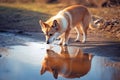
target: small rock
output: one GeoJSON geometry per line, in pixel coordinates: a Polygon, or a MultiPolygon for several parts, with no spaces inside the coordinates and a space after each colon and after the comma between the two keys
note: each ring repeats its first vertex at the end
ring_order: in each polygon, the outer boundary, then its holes
{"type": "Polygon", "coordinates": [[[104,29],[107,28],[108,25],[109,27],[110,23],[111,22],[107,21],[103,24],[104,28],[103,26],[104,29]]]}

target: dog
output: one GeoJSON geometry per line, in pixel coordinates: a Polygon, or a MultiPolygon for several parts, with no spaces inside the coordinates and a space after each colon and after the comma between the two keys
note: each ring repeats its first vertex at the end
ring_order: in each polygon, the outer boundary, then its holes
{"type": "Polygon", "coordinates": [[[55,52],[55,50],[49,49],[46,50],[47,54],[44,58],[42,62],[42,67],[40,72],[42,76],[46,71],[47,71],[53,74],[54,78],[57,79],[58,77],[58,75],[60,75],[66,78],[81,78],[79,77],[83,76],[88,73],[91,67],[92,58],[94,57],[94,56],[90,54],[84,53],[78,48],[76,48],[70,47],[72,48],[65,46],[61,46],[61,51],[59,52],[55,52]]]}
{"type": "Polygon", "coordinates": [[[46,41],[48,45],[49,44],[51,43],[58,38],[62,39],[60,40],[60,44],[64,45],[68,45],[69,36],[70,32],[74,27],[77,33],[77,36],[75,40],[76,41],[80,41],[80,34],[81,32],[83,36],[82,43],[85,43],[86,39],[87,31],[89,27],[92,29],[96,28],[97,26],[92,19],[92,17],[90,13],[86,7],[81,5],[74,5],[69,7],[68,7],[64,9],[59,12],[58,13],[58,14],[52,17],[45,22],[44,22],[41,20],[39,20],[39,23],[46,37],[46,41]]]}

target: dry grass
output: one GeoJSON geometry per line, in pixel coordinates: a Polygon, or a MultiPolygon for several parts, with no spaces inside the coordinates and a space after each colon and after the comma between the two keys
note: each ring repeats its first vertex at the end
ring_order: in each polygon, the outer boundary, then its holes
{"type": "Polygon", "coordinates": [[[65,5],[63,4],[49,4],[41,3],[43,4],[37,3],[26,3],[28,4],[20,3],[15,3],[11,4],[7,3],[3,3],[1,4],[0,5],[1,6],[5,6],[13,8],[21,9],[33,11],[38,12],[40,12],[52,15],[56,14],[59,10],[65,7],[65,5]]]}
{"type": "Polygon", "coordinates": [[[90,10],[92,14],[100,16],[104,18],[105,19],[119,18],[120,16],[120,7],[112,7],[110,8],[92,8],[88,9],[90,10]]]}
{"type": "MultiPolygon", "coordinates": [[[[43,4],[37,3],[29,3],[25,4],[21,3],[15,3],[11,4],[7,3],[3,3],[1,4],[0,5],[1,6],[5,6],[15,8],[28,10],[33,11],[40,12],[52,15],[54,15],[60,10],[68,6],[68,5],[61,3],[63,4],[49,4],[41,3],[43,4]]],[[[107,18],[110,18],[108,17],[113,18],[120,17],[120,7],[115,7],[111,8],[89,8],[89,9],[92,14],[107,18]]]]}

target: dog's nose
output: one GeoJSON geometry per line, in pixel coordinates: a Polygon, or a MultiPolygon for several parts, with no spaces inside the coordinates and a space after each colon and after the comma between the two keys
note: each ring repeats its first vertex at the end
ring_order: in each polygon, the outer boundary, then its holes
{"type": "Polygon", "coordinates": [[[49,41],[47,41],[47,44],[49,44],[49,41]]]}

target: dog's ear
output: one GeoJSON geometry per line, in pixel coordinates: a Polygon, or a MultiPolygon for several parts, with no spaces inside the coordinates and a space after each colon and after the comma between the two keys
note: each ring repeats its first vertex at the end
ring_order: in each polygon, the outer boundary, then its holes
{"type": "Polygon", "coordinates": [[[57,20],[54,20],[53,22],[53,26],[57,26],[58,23],[57,20]]]}
{"type": "Polygon", "coordinates": [[[47,50],[47,55],[50,56],[54,57],[55,56],[59,54],[57,54],[52,50],[48,49],[47,50]]]}
{"type": "Polygon", "coordinates": [[[43,66],[42,65],[41,72],[40,71],[41,75],[45,73],[46,72],[46,68],[43,66]]]}
{"type": "Polygon", "coordinates": [[[53,67],[52,71],[54,78],[57,79],[58,77],[58,73],[57,69],[54,69],[53,67]]]}
{"type": "Polygon", "coordinates": [[[53,22],[53,26],[57,31],[59,27],[59,26],[58,22],[56,21],[58,20],[54,20],[53,22]]]}
{"type": "Polygon", "coordinates": [[[44,22],[41,20],[39,20],[39,23],[42,29],[44,29],[46,27],[44,22]]]}

